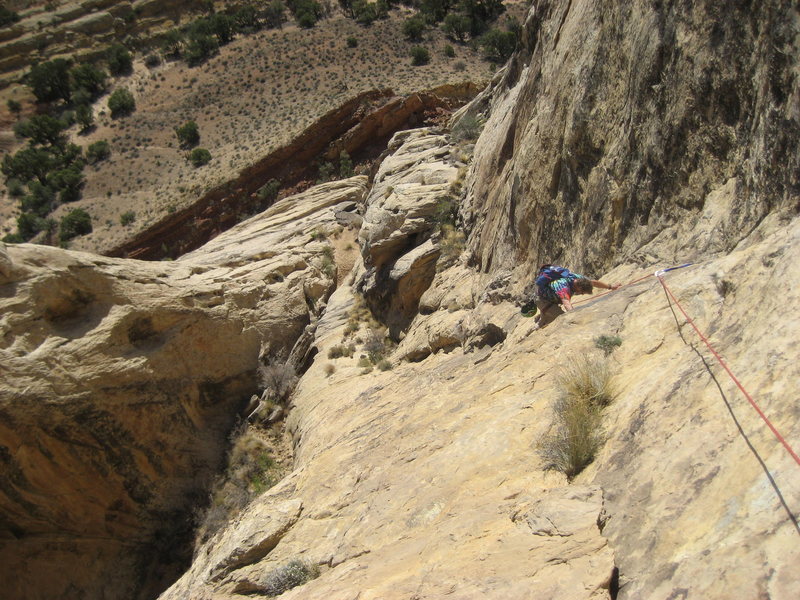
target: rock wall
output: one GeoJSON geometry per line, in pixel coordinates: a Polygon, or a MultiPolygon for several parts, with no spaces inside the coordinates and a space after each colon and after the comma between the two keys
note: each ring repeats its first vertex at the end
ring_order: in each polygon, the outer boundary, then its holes
{"type": "Polygon", "coordinates": [[[336,284],[336,273],[323,265],[327,242],[312,240],[312,232],[338,230],[334,212],[353,209],[365,193],[366,178],[359,177],[317,188],[276,206],[256,223],[245,221],[202,251],[173,262],[152,263],[108,258],[34,245],[4,246],[0,255],[0,462],[0,570],[8,598],[150,598],[178,575],[191,556],[192,512],[204,504],[209,481],[221,466],[231,426],[258,386],[256,372],[260,358],[287,357],[308,326],[314,322],[336,284]]]}
{"type": "Polygon", "coordinates": [[[799,18],[795,5],[780,0],[719,2],[615,2],[599,4],[580,0],[537,0],[532,6],[522,34],[522,47],[490,90],[470,110],[488,116],[478,144],[463,215],[471,232],[469,243],[480,270],[493,272],[520,264],[522,273],[543,262],[560,261],[590,272],[601,272],[623,261],[649,262],[667,254],[671,260],[692,260],[713,252],[729,251],[771,211],[780,208],[796,210],[800,179],[800,156],[796,141],[800,128],[797,69],[799,18]],[[698,245],[690,233],[697,218],[723,193],[728,213],[722,217],[713,235],[698,245]]]}

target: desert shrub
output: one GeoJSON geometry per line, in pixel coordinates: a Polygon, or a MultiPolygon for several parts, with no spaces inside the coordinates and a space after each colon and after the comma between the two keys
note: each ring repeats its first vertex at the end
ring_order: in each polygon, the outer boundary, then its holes
{"type": "Polygon", "coordinates": [[[455,52],[454,48],[450,45],[449,44],[444,47],[443,53],[445,57],[450,58],[456,57],[455,56],[455,52]]]}
{"type": "Polygon", "coordinates": [[[493,28],[481,37],[480,44],[486,57],[493,62],[502,63],[506,62],[513,53],[516,47],[517,39],[516,33],[512,31],[505,31],[495,28],[493,28]]]}
{"type": "Polygon", "coordinates": [[[227,456],[226,467],[214,484],[210,496],[210,506],[199,521],[196,542],[196,547],[203,543],[251,502],[254,498],[272,487],[280,479],[281,471],[274,459],[266,442],[251,428],[237,428],[231,436],[231,446],[227,456]]]}
{"type": "Polygon", "coordinates": [[[199,130],[195,121],[188,121],[181,126],[175,128],[175,132],[181,147],[186,148],[191,148],[197,145],[200,140],[199,130]]]}
{"type": "Polygon", "coordinates": [[[403,33],[407,40],[415,42],[418,42],[422,40],[423,33],[425,29],[425,23],[423,17],[420,15],[415,15],[407,19],[403,24],[402,29],[403,33]]]}
{"type": "Polygon", "coordinates": [[[135,211],[127,211],[122,213],[120,217],[120,222],[122,226],[127,226],[135,221],[135,211]]]}
{"type": "Polygon", "coordinates": [[[292,13],[297,21],[299,26],[303,28],[312,28],[322,16],[323,12],[322,6],[315,0],[288,0],[287,4],[289,9],[292,13]]]}
{"type": "Polygon", "coordinates": [[[151,53],[146,56],[144,61],[146,66],[149,68],[153,68],[161,64],[161,59],[157,53],[151,53]]]}
{"type": "Polygon", "coordinates": [[[596,454],[605,439],[602,427],[602,409],[611,402],[613,395],[612,375],[606,361],[583,357],[574,361],[557,376],[557,383],[561,392],[559,397],[553,406],[554,420],[550,432],[538,442],[538,452],[545,462],[545,470],[557,470],[563,473],[571,480],[594,460],[596,454]]]}
{"type": "Polygon", "coordinates": [[[390,350],[390,348],[386,341],[383,331],[379,329],[370,329],[365,337],[363,348],[372,364],[376,364],[386,357],[390,350]]]}
{"type": "Polygon", "coordinates": [[[265,366],[260,366],[258,370],[259,377],[262,389],[267,393],[267,399],[276,404],[284,405],[288,400],[296,385],[298,380],[297,374],[291,365],[284,363],[276,363],[265,366]]]}
{"type": "Polygon", "coordinates": [[[420,46],[416,46],[411,49],[412,65],[417,66],[428,64],[430,60],[430,55],[429,51],[425,48],[420,46]]]}
{"type": "Polygon", "coordinates": [[[327,182],[331,180],[335,169],[334,165],[329,162],[325,161],[318,164],[318,173],[317,184],[327,182]]]}
{"type": "Polygon", "coordinates": [[[117,43],[111,45],[106,52],[106,60],[108,67],[110,73],[115,76],[122,75],[129,75],[132,71],[132,58],[129,52],[123,45],[117,43]]]}
{"type": "Polygon", "coordinates": [[[457,61],[454,65],[454,69],[457,71],[461,72],[465,71],[467,66],[465,62],[463,61],[457,61]]]}
{"type": "Polygon", "coordinates": [[[289,590],[313,580],[319,576],[319,570],[316,566],[297,559],[295,559],[273,570],[266,575],[259,586],[262,593],[270,597],[278,596],[289,590]]]}
{"type": "Polygon", "coordinates": [[[33,213],[23,212],[17,218],[17,234],[21,241],[28,241],[45,228],[45,220],[41,217],[33,213]]]}
{"type": "Polygon", "coordinates": [[[23,212],[34,214],[41,217],[44,217],[55,208],[55,204],[56,192],[50,184],[37,181],[32,181],[28,187],[29,193],[24,196],[20,201],[20,207],[23,212]]]}
{"type": "Polygon", "coordinates": [[[327,363],[324,367],[324,372],[327,378],[331,376],[336,372],[336,368],[334,364],[331,363],[327,363]]]}
{"type": "Polygon", "coordinates": [[[434,211],[433,218],[436,227],[439,231],[446,225],[454,226],[456,220],[458,209],[458,204],[455,198],[448,196],[442,196],[437,199],[434,211]]]}
{"type": "Polygon", "coordinates": [[[7,179],[6,185],[8,192],[10,196],[15,198],[23,196],[25,193],[25,188],[23,184],[18,180],[13,178],[7,179]]]}
{"type": "Polygon", "coordinates": [[[115,90],[108,99],[108,107],[111,112],[111,117],[114,118],[127,115],[131,113],[135,110],[135,101],[133,96],[130,91],[123,87],[115,90]]]}
{"type": "Polygon", "coordinates": [[[482,129],[483,125],[474,115],[466,114],[453,126],[452,133],[453,138],[457,141],[473,141],[477,139],[482,129]]]}
{"type": "Polygon", "coordinates": [[[61,219],[59,236],[61,241],[64,242],[80,235],[84,235],[92,232],[92,225],[90,216],[84,209],[78,208],[71,211],[61,219]]]}
{"type": "Polygon", "coordinates": [[[270,179],[269,181],[258,189],[256,193],[260,201],[271,201],[276,199],[281,186],[280,180],[275,179],[270,179]]]}
{"type": "Polygon", "coordinates": [[[363,356],[359,358],[357,365],[357,366],[361,368],[370,368],[371,371],[372,364],[371,360],[366,356],[363,356]]]}
{"type": "Polygon", "coordinates": [[[85,179],[82,172],[83,164],[73,164],[64,168],[49,173],[47,179],[50,186],[60,192],[59,198],[62,203],[72,202],[78,200],[81,194],[80,190],[85,182],[85,179]]]}
{"type": "Polygon", "coordinates": [[[582,398],[601,408],[607,406],[612,400],[615,393],[613,385],[611,369],[607,361],[585,356],[571,361],[570,367],[559,374],[558,384],[565,393],[573,397],[582,398]]]}
{"type": "Polygon", "coordinates": [[[165,56],[175,58],[180,56],[183,42],[184,40],[182,33],[176,29],[170,29],[164,36],[161,46],[162,51],[165,56]]]}
{"type": "Polygon", "coordinates": [[[604,440],[601,409],[585,399],[562,395],[553,405],[554,420],[551,430],[538,444],[538,451],[544,462],[545,470],[556,470],[564,473],[570,481],[593,461],[604,440]]]}
{"type": "Polygon", "coordinates": [[[331,347],[328,352],[328,358],[333,359],[343,357],[352,357],[355,351],[355,346],[352,344],[348,345],[340,344],[331,347]]]}
{"type": "Polygon", "coordinates": [[[392,363],[386,359],[380,359],[376,365],[376,366],[380,371],[384,371],[391,370],[393,367],[392,363]]]}
{"type": "Polygon", "coordinates": [[[89,145],[86,152],[86,159],[89,164],[95,164],[100,161],[104,160],[110,156],[110,147],[108,142],[104,140],[100,140],[89,145]]]}
{"type": "Polygon", "coordinates": [[[358,42],[357,38],[353,36],[349,36],[346,41],[349,48],[354,48],[358,46],[358,42]]]}
{"type": "Polygon", "coordinates": [[[449,224],[445,224],[441,226],[440,257],[437,265],[441,268],[451,265],[461,254],[465,246],[465,237],[463,232],[459,231],[449,224]]]}
{"type": "Polygon", "coordinates": [[[621,346],[622,341],[619,336],[601,335],[594,339],[594,346],[603,351],[606,356],[610,355],[617,347],[621,346]]]}
{"type": "Polygon", "coordinates": [[[7,102],[7,107],[11,113],[18,117],[22,110],[22,106],[21,103],[13,99],[9,99],[7,102]]]}
{"type": "Polygon", "coordinates": [[[353,176],[354,174],[353,164],[349,153],[344,150],[340,152],[339,159],[339,176],[342,178],[348,178],[353,176]]]}
{"type": "Polygon", "coordinates": [[[337,273],[337,267],[334,258],[333,250],[331,246],[326,246],[323,250],[320,259],[320,269],[328,278],[334,278],[337,273]]]}
{"type": "Polygon", "coordinates": [[[197,168],[206,164],[211,161],[211,154],[207,149],[203,148],[195,148],[189,155],[189,160],[194,167],[197,168]]]}

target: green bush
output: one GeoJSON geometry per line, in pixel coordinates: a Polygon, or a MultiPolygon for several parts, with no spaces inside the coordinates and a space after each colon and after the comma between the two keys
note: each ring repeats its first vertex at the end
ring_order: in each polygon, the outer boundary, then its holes
{"type": "Polygon", "coordinates": [[[207,149],[203,148],[196,148],[189,154],[189,159],[192,165],[197,168],[206,164],[211,161],[211,154],[207,149]]]}
{"type": "Polygon", "coordinates": [[[260,201],[272,201],[276,199],[282,183],[276,179],[270,179],[269,181],[258,189],[256,193],[260,201]]]}
{"type": "Polygon", "coordinates": [[[70,73],[73,98],[79,93],[83,93],[88,100],[92,101],[100,97],[105,91],[107,86],[106,75],[102,70],[88,63],[84,63],[71,69],[70,73]]]}
{"type": "Polygon", "coordinates": [[[122,213],[120,217],[120,222],[122,226],[127,226],[135,221],[135,211],[127,211],[122,213]]]}
{"type": "Polygon", "coordinates": [[[9,99],[7,102],[7,107],[11,113],[18,117],[22,110],[22,106],[21,103],[13,99],[9,99]]]}
{"type": "Polygon", "coordinates": [[[270,28],[282,28],[282,26],[286,20],[285,10],[286,10],[285,6],[282,0],[271,0],[264,9],[263,13],[266,25],[270,28]]]}
{"type": "Polygon", "coordinates": [[[45,228],[45,220],[41,217],[35,214],[24,212],[17,217],[17,234],[22,241],[28,241],[45,228]]]}
{"type": "Polygon", "coordinates": [[[347,46],[350,48],[354,48],[358,46],[358,39],[353,36],[349,36],[346,41],[347,41],[347,46]]]}
{"type": "Polygon", "coordinates": [[[343,357],[353,357],[355,350],[355,346],[352,344],[348,345],[340,344],[331,347],[328,352],[328,358],[333,359],[343,357]]]}
{"type": "Polygon", "coordinates": [[[424,65],[429,63],[430,59],[430,55],[429,51],[425,48],[418,46],[416,46],[411,49],[412,63],[415,66],[419,66],[424,65]]]}
{"type": "Polygon", "coordinates": [[[471,20],[468,16],[463,14],[451,13],[446,16],[442,25],[442,30],[448,38],[461,43],[466,41],[472,28],[471,20]]]}
{"type": "Polygon", "coordinates": [[[423,33],[425,29],[425,22],[421,15],[416,15],[411,17],[404,22],[402,29],[403,33],[407,40],[417,42],[421,41],[423,33]]]}
{"type": "Polygon", "coordinates": [[[353,177],[354,173],[353,164],[349,154],[344,150],[340,152],[339,159],[339,176],[344,179],[345,178],[353,177]]]}
{"type": "Polygon", "coordinates": [[[132,58],[129,52],[123,45],[116,43],[109,47],[106,53],[106,59],[110,73],[115,76],[122,75],[129,75],[132,71],[132,58]]]}
{"type": "Polygon", "coordinates": [[[184,148],[191,148],[197,145],[200,141],[200,136],[197,124],[193,121],[189,121],[178,127],[175,130],[180,146],[184,148]]]}
{"type": "Polygon", "coordinates": [[[504,31],[494,28],[482,36],[480,40],[480,44],[483,49],[485,57],[494,62],[503,63],[507,61],[513,53],[516,47],[517,39],[516,33],[512,31],[504,31]]]}
{"type": "Polygon", "coordinates": [[[315,566],[300,560],[295,559],[275,569],[267,574],[259,586],[262,593],[270,597],[278,596],[289,590],[313,580],[319,576],[319,569],[315,566]]]}
{"type": "Polygon", "coordinates": [[[135,101],[133,95],[125,88],[118,88],[113,92],[109,98],[108,103],[112,118],[128,115],[135,110],[135,101]]]}
{"type": "Polygon", "coordinates": [[[89,164],[95,164],[100,161],[104,160],[110,156],[110,150],[109,143],[103,139],[89,145],[86,152],[86,159],[89,164]]]}
{"type": "Polygon", "coordinates": [[[268,399],[276,404],[285,405],[294,390],[298,380],[297,375],[291,365],[283,363],[275,363],[275,364],[259,367],[258,372],[262,389],[266,392],[268,399]]]}
{"type": "Polygon", "coordinates": [[[454,47],[448,44],[444,48],[443,52],[444,56],[448,58],[452,58],[455,57],[455,52],[454,47]]]}
{"type": "Polygon", "coordinates": [[[60,228],[60,238],[63,243],[77,236],[87,234],[92,232],[92,225],[90,216],[84,209],[78,208],[71,211],[61,219],[60,228]]]}
{"type": "Polygon", "coordinates": [[[19,14],[8,9],[4,6],[0,5],[0,27],[4,27],[11,24],[18,22],[20,19],[19,14]]]}
{"type": "Polygon", "coordinates": [[[76,119],[81,128],[81,132],[86,132],[93,126],[94,122],[93,110],[89,104],[80,104],[76,110],[76,119]]]}
{"type": "Polygon", "coordinates": [[[44,146],[51,146],[62,147],[66,142],[66,137],[64,133],[65,127],[63,122],[48,115],[45,114],[41,115],[34,115],[29,119],[17,122],[14,128],[15,134],[21,137],[28,138],[32,144],[44,146]]]}
{"type": "Polygon", "coordinates": [[[154,53],[149,53],[145,58],[145,65],[149,68],[153,68],[161,64],[161,59],[158,54],[154,53]]]}
{"type": "Polygon", "coordinates": [[[601,335],[593,339],[594,341],[595,347],[603,351],[606,356],[610,355],[617,347],[621,346],[622,341],[619,336],[601,335]]]}

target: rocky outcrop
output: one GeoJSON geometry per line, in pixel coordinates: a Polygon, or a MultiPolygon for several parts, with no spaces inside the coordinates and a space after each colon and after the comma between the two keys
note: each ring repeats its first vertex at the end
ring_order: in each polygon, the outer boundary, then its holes
{"type": "Polygon", "coordinates": [[[582,1],[542,0],[533,3],[522,33],[522,47],[473,110],[488,116],[477,148],[463,214],[471,228],[469,244],[480,270],[495,271],[517,264],[521,274],[539,264],[557,260],[597,273],[625,260],[647,262],[666,254],[683,261],[731,249],[773,209],[796,209],[800,170],[800,155],[794,142],[800,132],[798,81],[791,65],[796,64],[798,43],[795,9],[779,0],[762,3],[738,2],[726,6],[708,0],[678,7],[669,3],[621,2],[600,5],[582,1]],[[719,193],[730,197],[729,210],[703,245],[688,242],[696,220],[719,193]]]}
{"type": "Polygon", "coordinates": [[[0,461],[0,552],[5,593],[12,597],[151,597],[178,574],[188,559],[193,511],[203,504],[207,483],[221,465],[230,428],[257,386],[256,369],[260,360],[285,359],[309,324],[315,322],[336,283],[336,266],[320,232],[332,239],[340,229],[334,213],[363,200],[365,176],[322,186],[276,204],[267,213],[238,225],[204,249],[174,262],[151,263],[109,258],[33,245],[3,246],[0,252],[0,370],[0,461]],[[48,572],[33,585],[31,573],[48,572]]]}
{"type": "Polygon", "coordinates": [[[424,123],[429,116],[438,116],[437,111],[449,111],[461,105],[478,91],[473,84],[466,83],[460,86],[447,86],[405,97],[395,97],[391,90],[373,91],[360,94],[324,115],[289,144],[278,149],[241,172],[238,177],[210,191],[186,209],[176,212],[119,246],[108,251],[109,255],[145,259],[157,259],[166,256],[177,256],[196,248],[234,224],[243,212],[252,212],[264,207],[265,201],[258,198],[257,191],[272,179],[279,181],[283,188],[306,187],[317,175],[314,160],[338,160],[341,151],[346,151],[355,159],[363,159],[382,153],[388,140],[397,130],[424,123]]]}

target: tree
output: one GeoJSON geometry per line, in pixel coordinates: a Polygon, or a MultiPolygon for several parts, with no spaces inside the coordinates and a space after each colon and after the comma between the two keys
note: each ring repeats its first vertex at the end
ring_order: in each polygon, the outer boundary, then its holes
{"type": "Polygon", "coordinates": [[[79,199],[81,194],[81,189],[85,183],[85,179],[82,173],[82,165],[73,164],[65,168],[52,172],[48,176],[48,180],[52,186],[60,192],[59,198],[62,203],[66,203],[75,201],[79,199]]]}
{"type": "Polygon", "coordinates": [[[263,14],[267,26],[271,28],[282,28],[282,26],[286,21],[286,13],[285,15],[286,8],[282,0],[272,0],[264,9],[263,14]]]}
{"type": "Polygon", "coordinates": [[[135,110],[135,101],[132,94],[125,88],[117,88],[109,98],[108,103],[112,118],[128,115],[135,110]]]}
{"type": "MultiPolygon", "coordinates": [[[[105,92],[107,83],[105,72],[88,63],[75,66],[70,72],[73,98],[74,100],[78,92],[84,92],[92,102],[105,92]]],[[[86,102],[75,102],[79,104],[86,102]]]]}
{"type": "Polygon", "coordinates": [[[218,51],[219,45],[216,38],[212,35],[197,31],[190,33],[183,55],[188,64],[194,66],[202,63],[218,51]]]}
{"type": "Polygon", "coordinates": [[[355,19],[358,23],[366,26],[371,25],[376,20],[377,16],[374,3],[369,3],[365,0],[353,0],[352,7],[353,14],[355,19]]]}
{"type": "Polygon", "coordinates": [[[234,20],[229,16],[221,13],[217,13],[209,17],[209,22],[211,31],[216,37],[220,46],[227,44],[233,39],[235,25],[234,20]]]}
{"type": "Polygon", "coordinates": [[[77,208],[71,211],[61,219],[60,226],[60,238],[62,242],[67,241],[77,236],[87,234],[92,232],[91,216],[83,209],[77,208]]]}
{"type": "Polygon", "coordinates": [[[425,24],[423,18],[419,15],[415,15],[405,21],[402,28],[404,36],[410,41],[422,41],[422,35],[425,29],[425,24]]]}
{"type": "Polygon", "coordinates": [[[1,169],[4,175],[8,178],[13,178],[25,183],[36,180],[46,185],[46,177],[50,170],[57,164],[54,155],[47,149],[34,147],[29,147],[19,151],[13,155],[8,155],[4,156],[1,169]]]}
{"type": "Polygon", "coordinates": [[[455,41],[462,43],[466,41],[471,29],[471,19],[466,15],[458,13],[451,13],[446,16],[442,25],[442,29],[446,36],[455,41]]]}
{"type": "Polygon", "coordinates": [[[37,100],[41,102],[52,102],[58,100],[70,101],[71,95],[70,75],[69,74],[70,62],[62,57],[53,60],[34,65],[27,77],[27,82],[37,100]]]}
{"type": "Polygon", "coordinates": [[[257,31],[261,28],[262,24],[257,11],[253,5],[245,5],[233,14],[233,18],[236,30],[244,32],[252,32],[257,31]]]}
{"type": "Polygon", "coordinates": [[[211,160],[211,154],[207,149],[203,148],[196,148],[189,154],[189,159],[193,166],[197,168],[206,164],[211,160]]]}
{"type": "Polygon", "coordinates": [[[17,219],[17,225],[18,233],[22,241],[27,241],[34,237],[38,233],[44,229],[45,225],[45,221],[43,218],[31,213],[22,212],[17,219]]]}
{"type": "Polygon", "coordinates": [[[42,217],[44,217],[52,211],[55,206],[55,196],[56,192],[49,185],[43,184],[38,181],[33,181],[29,186],[29,193],[20,200],[20,206],[23,212],[42,217]]]}
{"type": "Polygon", "coordinates": [[[485,56],[491,61],[503,63],[510,58],[516,47],[516,43],[517,35],[512,31],[503,31],[497,28],[493,28],[481,37],[480,44],[484,51],[485,56]]]}
{"type": "Polygon", "coordinates": [[[132,59],[130,54],[126,48],[122,45],[117,43],[110,46],[106,53],[106,58],[108,65],[109,71],[113,76],[124,75],[129,75],[132,71],[132,59]]]}
{"type": "Polygon", "coordinates": [[[453,0],[422,0],[420,7],[421,12],[426,16],[429,22],[434,24],[443,20],[448,13],[453,3],[453,0]]]}
{"type": "Polygon", "coordinates": [[[429,63],[430,59],[430,55],[428,50],[420,46],[416,46],[411,49],[412,63],[415,66],[419,66],[424,65],[429,63]]]}
{"type": "Polygon", "coordinates": [[[200,140],[200,136],[197,124],[193,121],[189,121],[180,127],[174,128],[181,147],[186,148],[191,148],[197,145],[200,140]]]}
{"type": "Polygon", "coordinates": [[[30,119],[18,122],[14,128],[14,133],[21,137],[28,138],[33,145],[50,146],[63,146],[66,142],[66,138],[64,134],[64,124],[57,119],[45,114],[46,115],[34,115],[30,119]]]}
{"type": "Polygon", "coordinates": [[[181,32],[176,29],[170,29],[165,35],[162,44],[162,51],[166,57],[176,57],[180,56],[183,39],[181,32]]]}
{"type": "Polygon", "coordinates": [[[81,131],[84,132],[88,131],[92,126],[94,124],[93,111],[91,106],[86,104],[80,104],[76,110],[76,118],[78,123],[81,127],[81,131]]]}

